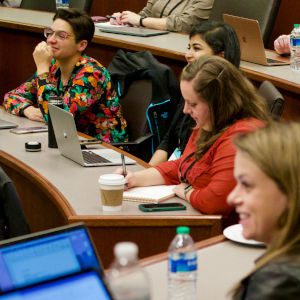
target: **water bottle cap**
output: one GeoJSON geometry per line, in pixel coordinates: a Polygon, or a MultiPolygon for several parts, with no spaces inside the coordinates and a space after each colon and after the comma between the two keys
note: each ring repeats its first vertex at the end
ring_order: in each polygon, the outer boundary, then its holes
{"type": "Polygon", "coordinates": [[[294,28],[298,28],[300,25],[300,24],[294,24],[294,28]]]}
{"type": "Polygon", "coordinates": [[[190,228],[186,226],[179,226],[181,227],[177,227],[176,232],[178,234],[189,234],[190,232],[190,228]]]}
{"type": "Polygon", "coordinates": [[[132,259],[137,257],[138,252],[138,248],[136,244],[131,242],[119,242],[121,243],[117,243],[114,248],[114,253],[117,258],[125,257],[129,259],[132,259]]]}

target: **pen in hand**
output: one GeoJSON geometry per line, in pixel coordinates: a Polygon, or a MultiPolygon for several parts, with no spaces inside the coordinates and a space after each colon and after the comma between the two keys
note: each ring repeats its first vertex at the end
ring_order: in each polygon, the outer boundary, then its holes
{"type": "Polygon", "coordinates": [[[127,174],[126,167],[124,154],[121,154],[122,165],[123,169],[123,175],[125,178],[127,174]]]}
{"type": "Polygon", "coordinates": [[[111,15],[106,15],[107,20],[108,19],[112,19],[116,20],[116,17],[111,15]]]}

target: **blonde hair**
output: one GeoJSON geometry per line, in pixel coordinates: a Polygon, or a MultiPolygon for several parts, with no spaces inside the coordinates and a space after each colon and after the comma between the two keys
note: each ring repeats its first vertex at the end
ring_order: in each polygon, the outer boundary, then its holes
{"type": "MultiPolygon", "coordinates": [[[[287,208],[281,216],[278,221],[279,232],[276,237],[268,247],[265,255],[258,262],[255,269],[251,273],[264,266],[269,262],[287,255],[299,254],[300,240],[300,145],[300,123],[276,123],[274,122],[265,128],[259,129],[254,132],[237,137],[234,142],[238,150],[247,154],[254,163],[271,179],[275,182],[278,187],[287,197],[288,201],[287,208]]],[[[233,293],[236,294],[242,286],[238,286],[233,293]]]]}
{"type": "Polygon", "coordinates": [[[181,75],[181,80],[189,81],[193,81],[193,87],[196,93],[208,103],[212,125],[212,132],[203,131],[197,145],[196,157],[199,159],[229,126],[238,120],[251,117],[263,120],[269,120],[268,116],[266,102],[258,93],[254,86],[242,74],[238,69],[229,62],[221,57],[215,56],[209,57],[203,56],[185,67],[181,75]]]}

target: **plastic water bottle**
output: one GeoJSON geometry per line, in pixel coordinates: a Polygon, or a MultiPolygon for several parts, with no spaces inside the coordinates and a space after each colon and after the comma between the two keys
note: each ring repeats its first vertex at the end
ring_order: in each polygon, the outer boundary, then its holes
{"type": "Polygon", "coordinates": [[[59,8],[69,8],[69,0],[56,0],[56,6],[57,10],[59,8]]]}
{"type": "Polygon", "coordinates": [[[171,243],[168,252],[169,265],[168,274],[168,300],[192,300],[197,299],[197,253],[195,249],[193,240],[190,235],[189,236],[190,231],[189,227],[181,226],[183,227],[177,227],[177,234],[171,243]]]}
{"type": "Polygon", "coordinates": [[[143,269],[138,265],[138,248],[136,244],[129,242],[123,242],[117,244],[114,248],[115,260],[112,265],[109,271],[108,276],[108,280],[110,288],[115,300],[150,300],[150,286],[149,281],[147,275],[143,269]]]}
{"type": "MultiPolygon", "coordinates": [[[[53,127],[50,114],[48,109],[48,147],[51,148],[58,148],[56,138],[55,136],[53,127]]],[[[63,100],[55,95],[50,95],[49,98],[48,103],[49,103],[63,109],[63,100]]]]}
{"type": "Polygon", "coordinates": [[[290,36],[290,37],[291,57],[290,62],[291,69],[294,71],[300,72],[300,24],[294,24],[294,28],[291,33],[290,36]]]}

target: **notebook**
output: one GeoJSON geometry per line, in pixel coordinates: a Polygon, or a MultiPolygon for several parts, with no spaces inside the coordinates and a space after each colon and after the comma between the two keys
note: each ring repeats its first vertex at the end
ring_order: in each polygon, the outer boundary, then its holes
{"type": "MultiPolygon", "coordinates": [[[[78,137],[75,122],[72,114],[69,112],[48,103],[49,110],[54,131],[59,151],[64,156],[85,167],[105,166],[116,165],[122,165],[121,154],[116,151],[112,149],[104,148],[92,150],[82,150],[78,137]]],[[[137,162],[125,156],[125,164],[134,164],[137,162]]]]}
{"type": "Polygon", "coordinates": [[[175,186],[176,185],[159,185],[155,186],[135,187],[123,192],[123,200],[139,202],[146,203],[159,203],[163,201],[171,198],[175,196],[175,192],[173,190],[175,186]]]}
{"type": "Polygon", "coordinates": [[[105,26],[101,27],[98,29],[102,32],[111,33],[117,34],[134,36],[147,37],[155,36],[160,35],[168,34],[169,32],[170,31],[165,31],[152,29],[137,27],[121,26],[123,27],[112,27],[108,26],[104,27],[105,26]]]}
{"type": "Polygon", "coordinates": [[[237,34],[240,43],[241,51],[241,59],[250,62],[268,66],[287,65],[290,63],[273,52],[265,52],[264,46],[258,21],[256,20],[239,17],[225,14],[223,14],[223,18],[225,22],[231,25],[235,30],[237,34]]]}
{"type": "Polygon", "coordinates": [[[1,293],[25,287],[42,282],[44,282],[79,272],[92,269],[97,270],[101,275],[103,270],[87,230],[83,224],[75,224],[24,236],[8,240],[0,243],[0,291],[1,293]]]}
{"type": "Polygon", "coordinates": [[[75,274],[63,278],[43,283],[5,294],[0,296],[0,300],[47,300],[51,299],[60,300],[80,300],[84,299],[93,300],[112,300],[112,296],[108,290],[104,280],[96,271],[87,271],[75,274]]]}
{"type": "Polygon", "coordinates": [[[8,129],[18,127],[18,125],[14,123],[1,119],[0,120],[0,129],[8,129]]]}

